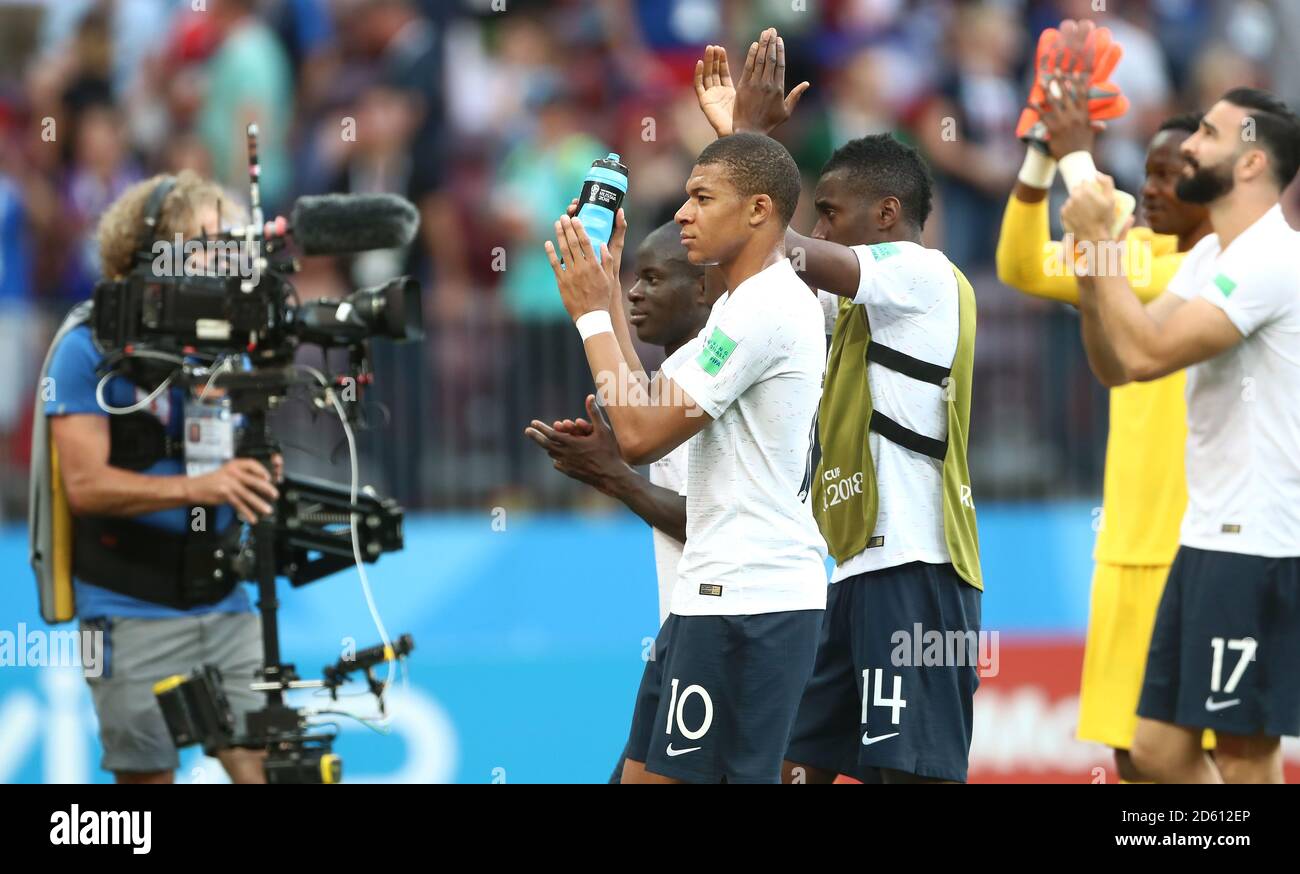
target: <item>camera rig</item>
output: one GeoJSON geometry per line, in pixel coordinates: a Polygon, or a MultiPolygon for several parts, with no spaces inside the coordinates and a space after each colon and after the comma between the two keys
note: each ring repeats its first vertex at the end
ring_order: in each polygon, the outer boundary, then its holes
{"type": "MultiPolygon", "coordinates": [[[[242,269],[231,272],[229,258],[214,269],[209,257],[201,269],[158,269],[167,244],[147,238],[137,250],[136,264],[126,278],[97,285],[92,321],[97,345],[107,352],[101,371],[126,375],[140,387],[220,388],[232,413],[242,418],[234,455],[257,460],[270,470],[280,449],[267,418],[295,386],[306,385],[320,406],[332,405],[339,414],[351,444],[360,387],[371,381],[367,342],[373,337],[410,341],[422,337],[420,290],[415,280],[404,276],[339,300],[321,299],[302,305],[287,278],[298,266],[285,249],[292,233],[310,255],[399,247],[411,242],[417,222],[413,206],[389,195],[327,200],[295,206],[293,232],[284,218],[263,224],[260,200],[256,125],[248,125],[251,219],[245,226],[200,240],[207,253],[234,254],[242,269]],[[303,344],[348,351],[347,372],[332,377],[294,363],[294,352],[303,344]],[[359,218],[364,224],[359,243],[345,232],[359,218]],[[242,370],[227,367],[236,358],[246,363],[242,370]]],[[[276,578],[285,577],[294,588],[403,548],[403,511],[395,501],[357,490],[355,462],[351,488],[321,480],[286,475],[271,513],[239,530],[239,539],[212,550],[212,579],[256,583],[261,618],[263,666],[251,688],[266,695],[265,707],[247,714],[244,732],[239,733],[216,666],[207,665],[161,681],[153,689],[177,747],[200,743],[208,754],[232,747],[266,750],[265,775],[270,783],[332,783],[341,780],[342,762],[332,751],[334,734],[313,730],[307,712],[287,705],[284,693],[297,688],[326,689],[333,699],[352,673],[363,672],[383,714],[385,687],[373,674],[375,666],[406,656],[414,646],[407,634],[324,667],[321,680],[301,680],[292,664],[281,661],[276,578]]],[[[146,207],[147,232],[155,230],[168,186],[165,181],[146,207]]]]}

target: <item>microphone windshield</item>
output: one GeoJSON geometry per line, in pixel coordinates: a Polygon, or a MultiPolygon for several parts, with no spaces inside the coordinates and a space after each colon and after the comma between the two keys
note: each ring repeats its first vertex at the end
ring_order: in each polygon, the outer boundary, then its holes
{"type": "Polygon", "coordinates": [[[306,255],[348,254],[374,250],[399,248],[407,245],[415,238],[420,216],[414,205],[404,198],[389,194],[328,194],[302,197],[295,202],[291,216],[292,235],[306,255]]]}

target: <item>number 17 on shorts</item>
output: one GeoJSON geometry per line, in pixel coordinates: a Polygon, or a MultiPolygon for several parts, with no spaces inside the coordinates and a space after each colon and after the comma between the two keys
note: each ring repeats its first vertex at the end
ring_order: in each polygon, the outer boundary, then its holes
{"type": "Polygon", "coordinates": [[[1210,682],[1210,693],[1205,702],[1206,710],[1213,713],[1241,704],[1241,697],[1216,698],[1215,695],[1232,696],[1236,690],[1248,665],[1254,661],[1258,642],[1252,638],[1228,639],[1221,637],[1213,637],[1211,641],[1212,660],[1210,682]],[[1236,651],[1240,655],[1225,684],[1223,680],[1225,645],[1227,651],[1236,651]]]}

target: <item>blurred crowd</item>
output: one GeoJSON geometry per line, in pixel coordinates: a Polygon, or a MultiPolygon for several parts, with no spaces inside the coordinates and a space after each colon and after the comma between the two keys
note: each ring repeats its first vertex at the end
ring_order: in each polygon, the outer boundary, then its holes
{"type": "MultiPolygon", "coordinates": [[[[922,150],[937,176],[936,209],[926,235],[973,279],[981,304],[972,464],[987,498],[1097,493],[1104,445],[1105,397],[1089,376],[1069,310],[1020,298],[997,284],[991,267],[1001,213],[1024,152],[1014,135],[1037,33],[1069,16],[1108,25],[1126,53],[1115,76],[1133,107],[1102,136],[1098,163],[1128,191],[1139,189],[1146,141],[1169,113],[1205,107],[1232,85],[1268,86],[1300,106],[1300,3],[1283,0],[345,0],[0,0],[0,461],[0,518],[12,518],[25,496],[26,440],[36,373],[53,328],[68,306],[89,296],[98,272],[94,234],[97,217],[128,185],[157,172],[194,168],[219,180],[236,200],[248,189],[244,126],[255,120],[261,129],[262,195],[268,214],[287,213],[297,195],[327,192],[398,192],[419,206],[422,232],[407,251],[307,261],[297,284],[302,297],[334,294],[408,271],[424,283],[428,340],[418,347],[377,349],[373,427],[391,432],[363,438],[369,479],[410,506],[443,507],[576,500],[581,494],[520,436],[527,420],[575,415],[591,380],[552,281],[541,245],[593,160],[616,151],[630,168],[630,246],[675,213],[693,157],[713,135],[696,106],[690,77],[705,42],[727,44],[737,74],[749,41],[765,26],[778,26],[787,45],[787,83],[813,83],[790,123],[777,132],[811,183],[836,144],[888,130],[922,150]]],[[[807,196],[794,223],[805,230],[813,223],[807,196]]],[[[330,452],[316,449],[317,467],[328,466],[330,452]]]]}

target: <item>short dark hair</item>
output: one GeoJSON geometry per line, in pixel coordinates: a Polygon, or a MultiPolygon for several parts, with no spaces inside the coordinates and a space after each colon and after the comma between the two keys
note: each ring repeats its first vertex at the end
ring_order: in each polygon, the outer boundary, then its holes
{"type": "Polygon", "coordinates": [[[1200,126],[1204,114],[1197,112],[1187,112],[1168,117],[1159,127],[1157,133],[1168,131],[1180,131],[1195,134],[1200,126]]]}
{"type": "Polygon", "coordinates": [[[822,168],[823,175],[836,170],[846,169],[850,183],[860,195],[874,200],[886,196],[894,196],[900,201],[904,218],[922,229],[932,210],[933,182],[928,167],[916,149],[897,140],[890,134],[884,133],[851,140],[836,150],[822,168]]]}
{"type": "Polygon", "coordinates": [[[1248,115],[1254,122],[1255,139],[1269,154],[1275,180],[1283,190],[1288,186],[1300,168],[1300,119],[1285,103],[1270,92],[1260,89],[1242,87],[1230,90],[1220,99],[1249,111],[1248,115]]]}
{"type": "Polygon", "coordinates": [[[798,167],[786,148],[774,139],[760,134],[742,132],[719,138],[704,149],[696,160],[696,165],[723,164],[727,178],[743,197],[748,197],[765,193],[771,198],[784,225],[788,225],[798,203],[801,182],[798,167]]]}

